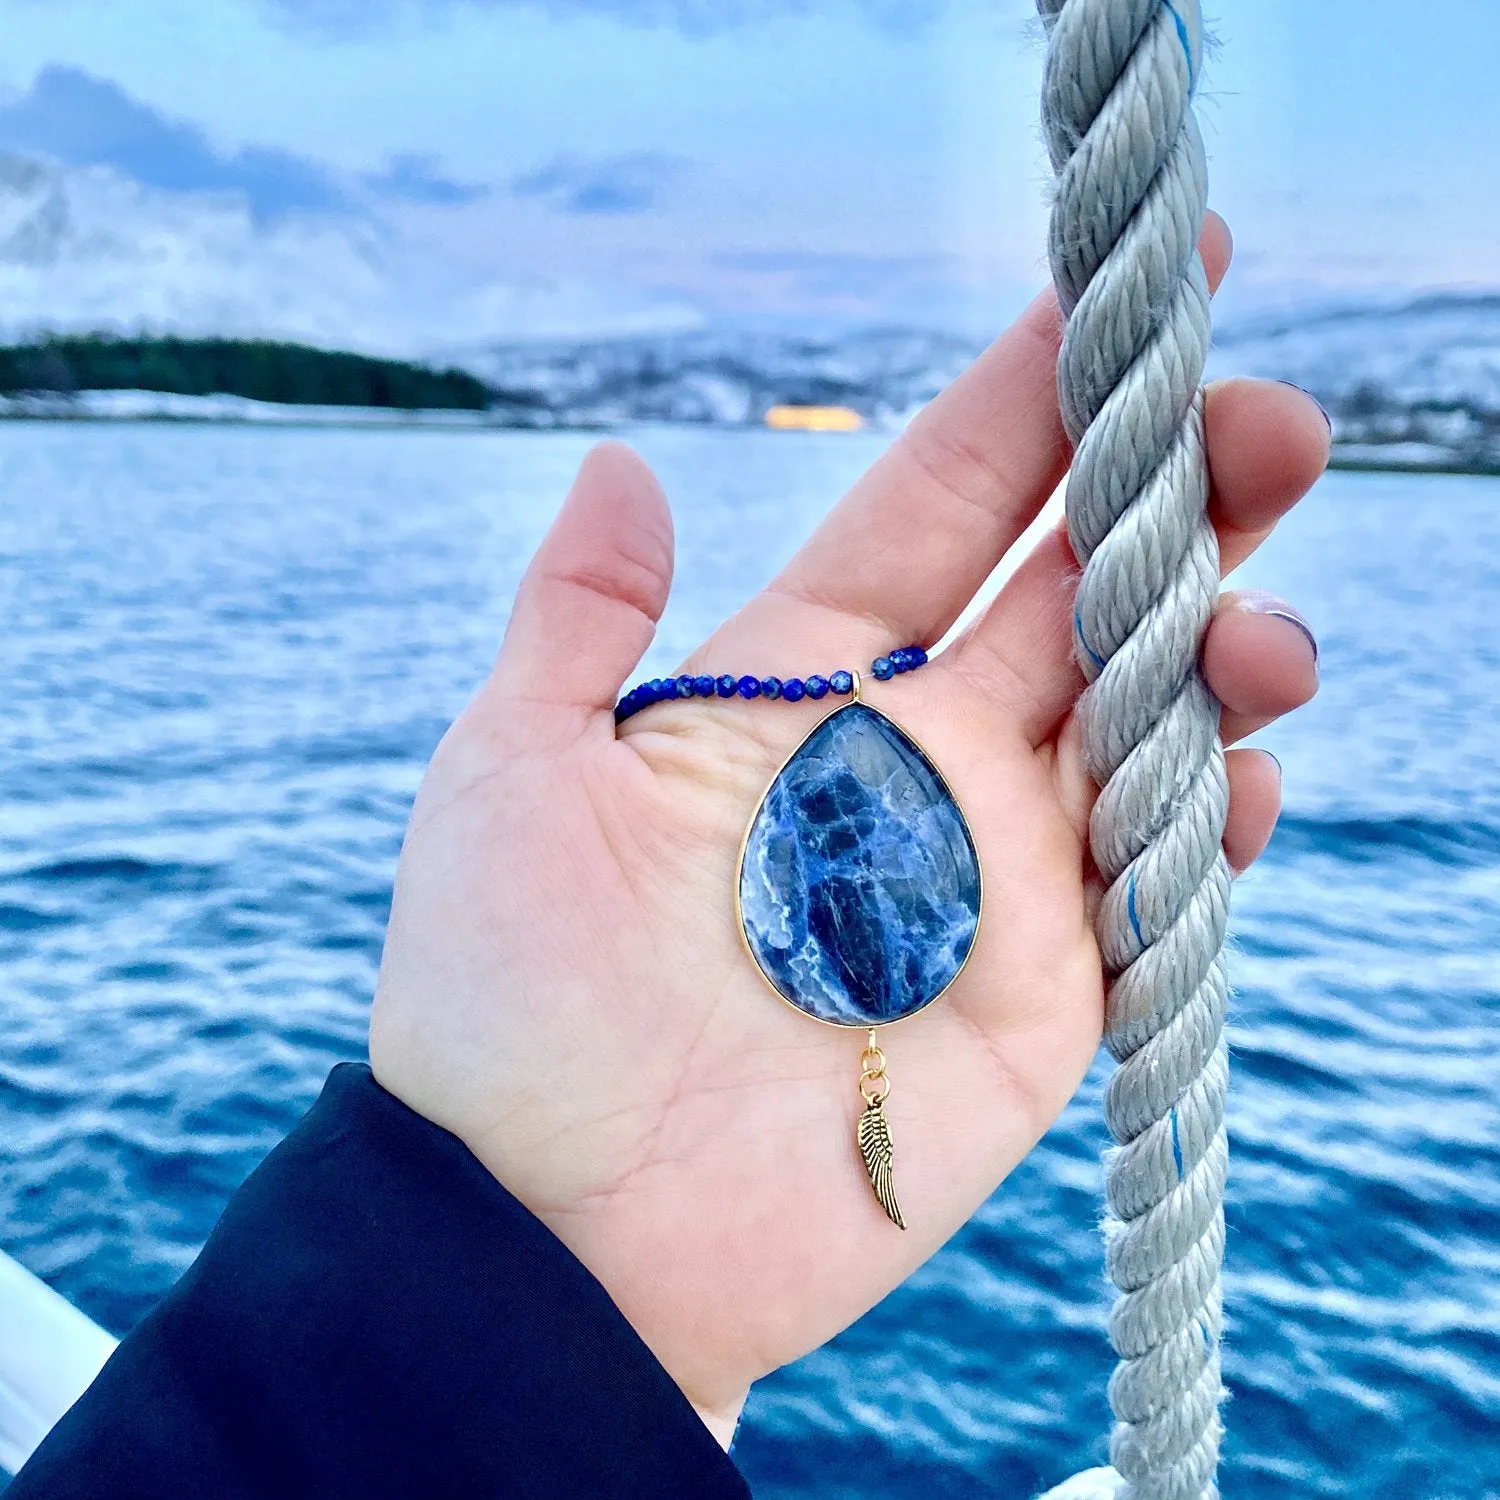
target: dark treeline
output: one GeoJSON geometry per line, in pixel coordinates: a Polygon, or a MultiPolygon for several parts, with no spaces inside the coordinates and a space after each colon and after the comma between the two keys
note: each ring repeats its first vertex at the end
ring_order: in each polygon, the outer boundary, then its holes
{"type": "Polygon", "coordinates": [[[483,382],[466,373],[275,341],[226,339],[120,338],[104,335],[51,336],[30,344],[0,348],[0,393],[73,393],[78,391],[136,389],[188,395],[226,394],[285,404],[483,410],[490,396],[483,382]]]}

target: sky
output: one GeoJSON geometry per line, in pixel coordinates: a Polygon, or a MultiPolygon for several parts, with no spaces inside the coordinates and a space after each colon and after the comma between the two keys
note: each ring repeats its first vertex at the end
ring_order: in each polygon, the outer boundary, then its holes
{"type": "MultiPolygon", "coordinates": [[[[287,333],[383,348],[747,323],[787,329],[891,323],[979,332],[999,326],[1043,280],[1047,171],[1035,119],[1042,46],[1027,0],[128,0],[0,1],[0,325],[162,325],[287,333]]],[[[1207,12],[1216,43],[1199,100],[1216,206],[1231,220],[1239,250],[1226,313],[1318,300],[1396,298],[1427,287],[1500,285],[1499,7],[1494,0],[1450,0],[1425,24],[1404,0],[1221,0],[1207,12]]]]}

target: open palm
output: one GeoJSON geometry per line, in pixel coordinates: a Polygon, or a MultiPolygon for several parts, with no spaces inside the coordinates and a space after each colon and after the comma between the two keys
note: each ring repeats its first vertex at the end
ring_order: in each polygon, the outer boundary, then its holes
{"type": "MultiPolygon", "coordinates": [[[[923,742],[965,808],[985,870],[985,911],[971,960],[944,1000],[882,1035],[894,1087],[889,1103],[906,1234],[882,1216],[854,1154],[860,1033],[818,1025],[776,1001],[742,948],[734,910],[737,847],[769,778],[826,707],[713,700],[660,704],[615,730],[610,710],[665,606],[671,571],[670,517],[654,480],[630,451],[610,444],[592,453],[521,587],[496,670],[438,750],[418,798],[402,858],[372,1025],[371,1060],[382,1085],[455,1134],[592,1269],[715,1431],[726,1438],[751,1381],[833,1336],[897,1284],[973,1212],[1062,1110],[1099,1044],[1103,1002],[1085,827],[1093,793],[1080,764],[1072,706],[1082,684],[1070,657],[1070,601],[1076,569],[1062,534],[1048,534],[970,631],[922,672],[866,687],[866,698],[923,742]]],[[[1054,402],[1057,308],[1046,296],[890,448],[775,581],[694,653],[687,670],[798,676],[863,665],[896,645],[940,638],[1056,486],[1068,457],[1054,402]]],[[[1233,381],[1209,393],[1216,523],[1226,568],[1241,562],[1323,468],[1327,427],[1310,398],[1278,385],[1233,381]]],[[[1315,687],[1314,652],[1294,625],[1228,595],[1204,650],[1231,741],[1307,698],[1315,687]]],[[[1260,851],[1276,817],[1280,778],[1270,758],[1248,750],[1231,755],[1230,860],[1242,867],[1260,851]]],[[[1211,222],[1204,255],[1221,275],[1228,238],[1211,222]]]]}

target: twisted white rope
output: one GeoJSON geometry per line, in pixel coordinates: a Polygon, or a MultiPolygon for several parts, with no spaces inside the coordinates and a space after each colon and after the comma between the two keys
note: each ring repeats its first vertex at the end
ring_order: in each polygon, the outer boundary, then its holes
{"type": "Polygon", "coordinates": [[[1110,1338],[1120,1360],[1110,1384],[1112,1469],[1075,1477],[1064,1492],[1141,1500],[1210,1500],[1218,1495],[1220,1289],[1226,1163],[1223,945],[1231,880],[1221,847],[1228,797],[1216,704],[1198,672],[1198,654],[1220,586],[1217,542],[1205,515],[1208,485],[1200,381],[1209,338],[1208,288],[1196,245],[1207,199],[1203,149],[1190,102],[1203,54],[1198,0],[1037,0],[1050,37],[1043,89],[1043,127],[1057,182],[1048,249],[1066,324],[1057,380],[1064,422],[1076,452],[1066,498],[1070,539],[1083,569],[1075,611],[1076,654],[1090,683],[1079,706],[1088,768],[1102,788],[1090,824],[1093,856],[1108,886],[1096,928],[1110,982],[1105,1041],[1121,1065],[1108,1084],[1105,1113],[1118,1146],[1107,1157],[1107,1266],[1121,1294],[1111,1315],[1110,1338]]]}

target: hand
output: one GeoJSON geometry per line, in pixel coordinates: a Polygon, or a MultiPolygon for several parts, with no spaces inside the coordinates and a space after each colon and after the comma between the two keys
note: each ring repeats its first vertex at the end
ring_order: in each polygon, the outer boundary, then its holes
{"type": "MultiPolygon", "coordinates": [[[[959,1227],[1041,1136],[1074,1091],[1100,1043],[1103,997],[1085,827],[1093,792],[1081,768],[1073,705],[1082,683],[1070,656],[1070,601],[1076,569],[1063,534],[1048,534],[966,636],[924,670],[867,694],[927,746],[966,810],[986,873],[986,912],[969,965],[943,1000],[883,1037],[894,1086],[889,1105],[906,1234],[883,1218],[855,1156],[856,1074],[865,1033],[820,1026],[775,999],[741,947],[733,896],[742,830],[776,768],[828,706],[704,701],[653,706],[616,731],[610,711],[666,604],[672,565],[671,520],[657,484],[629,449],[606,444],[591,454],[522,584],[495,670],[439,747],[417,799],[402,857],[372,1021],[371,1060],[382,1085],[454,1134],[592,1270],[720,1438],[727,1442],[750,1382],[835,1335],[888,1292],[959,1227]]],[[[1048,294],[916,421],[830,515],[783,573],[694,653],[686,670],[796,674],[866,663],[899,644],[937,641],[1058,484],[1068,456],[1053,396],[1059,316],[1048,294]]],[[[1243,562],[1324,468],[1327,424],[1312,399],[1279,384],[1234,380],[1210,390],[1206,410],[1223,567],[1243,562]]],[[[1208,635],[1204,661],[1230,743],[1312,696],[1316,653],[1297,626],[1227,595],[1208,635]]],[[[1268,755],[1232,752],[1228,858],[1243,869],[1267,841],[1279,806],[1279,770],[1268,755]]],[[[1203,248],[1215,284],[1228,263],[1228,233],[1211,218],[1203,248]]]]}

